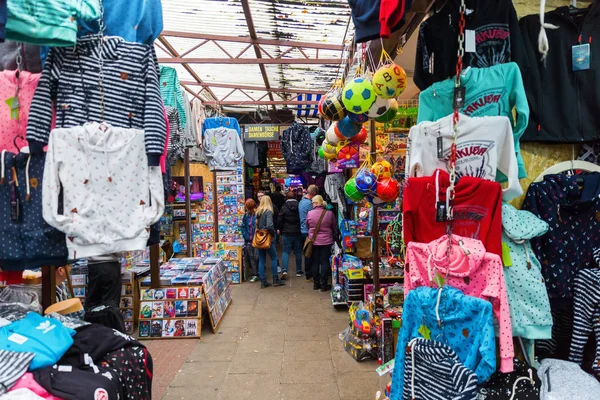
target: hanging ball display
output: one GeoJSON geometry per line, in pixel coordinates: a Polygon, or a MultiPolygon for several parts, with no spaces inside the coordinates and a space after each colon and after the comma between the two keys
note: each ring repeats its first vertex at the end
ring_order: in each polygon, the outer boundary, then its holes
{"type": "Polygon", "coordinates": [[[397,103],[395,99],[385,99],[378,96],[370,109],[369,108],[368,116],[374,119],[378,118],[382,116],[391,108],[396,104],[397,109],[397,103]]]}
{"type": "Polygon", "coordinates": [[[331,125],[328,129],[325,136],[326,141],[332,144],[336,145],[344,138],[337,135],[336,130],[335,128],[336,124],[331,124],[331,125]]]}
{"type": "Polygon", "coordinates": [[[384,178],[378,181],[376,192],[377,196],[383,201],[387,203],[395,201],[398,197],[400,193],[400,185],[395,179],[391,178],[384,178]]]}
{"type": "Polygon", "coordinates": [[[330,160],[335,159],[337,155],[337,146],[330,143],[326,140],[322,143],[321,149],[323,150],[324,158],[330,160]]]}
{"type": "Polygon", "coordinates": [[[392,174],[392,166],[389,162],[384,160],[384,161],[377,162],[372,166],[371,171],[377,178],[379,180],[386,178],[391,178],[392,174]]]}
{"type": "Polygon", "coordinates": [[[349,179],[344,186],[344,191],[347,197],[351,200],[355,202],[359,202],[363,197],[363,193],[359,192],[356,186],[356,182],[354,178],[349,179]]]}
{"type": "Polygon", "coordinates": [[[362,169],[358,171],[355,177],[356,185],[357,189],[362,193],[366,194],[371,193],[375,193],[377,186],[377,177],[372,172],[362,169]]]}
{"type": "Polygon", "coordinates": [[[349,113],[348,116],[349,119],[353,122],[357,124],[362,124],[368,121],[369,119],[369,117],[367,113],[357,114],[349,113]]]}
{"type": "Polygon", "coordinates": [[[347,111],[356,114],[366,113],[369,109],[375,100],[375,93],[372,85],[370,81],[362,77],[358,77],[346,84],[342,94],[342,102],[347,111]]]}
{"type": "Polygon", "coordinates": [[[385,99],[389,99],[397,97],[406,89],[407,83],[407,75],[403,68],[393,63],[391,64],[385,65],[378,69],[373,76],[372,84],[375,93],[378,96],[385,99]]]}
{"type": "Polygon", "coordinates": [[[322,147],[319,147],[318,150],[318,154],[319,158],[326,159],[325,154],[322,147]]]}
{"type": "Polygon", "coordinates": [[[396,116],[398,109],[398,105],[396,100],[392,98],[392,104],[390,108],[381,116],[375,119],[376,122],[384,123],[392,121],[396,116]]]}
{"type": "Polygon", "coordinates": [[[358,134],[362,128],[362,125],[354,123],[350,120],[348,116],[341,120],[336,123],[337,134],[342,135],[346,139],[350,138],[358,134]]]}
{"type": "Polygon", "coordinates": [[[342,102],[341,95],[339,94],[330,94],[322,98],[319,104],[319,111],[323,118],[328,120],[337,121],[342,119],[348,114],[342,102]]]}
{"type": "Polygon", "coordinates": [[[358,134],[354,136],[350,139],[352,143],[359,144],[364,143],[366,140],[368,136],[368,134],[367,130],[363,127],[358,134]]]}

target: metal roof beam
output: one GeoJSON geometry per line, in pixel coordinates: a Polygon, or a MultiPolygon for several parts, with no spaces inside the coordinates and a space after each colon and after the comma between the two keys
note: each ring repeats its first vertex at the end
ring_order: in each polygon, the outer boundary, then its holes
{"type": "Polygon", "coordinates": [[[237,106],[250,106],[263,105],[267,106],[276,105],[318,105],[318,101],[304,101],[292,100],[288,101],[286,100],[264,101],[240,100],[242,101],[229,100],[224,101],[220,101],[216,102],[205,101],[204,105],[237,106]]]}
{"type": "Polygon", "coordinates": [[[196,64],[267,64],[271,65],[284,64],[324,65],[334,65],[337,67],[342,62],[342,58],[326,58],[328,59],[312,58],[308,59],[304,58],[275,58],[271,59],[253,58],[182,58],[178,56],[170,58],[158,58],[159,63],[196,64]]]}
{"type": "Polygon", "coordinates": [[[259,86],[242,85],[234,84],[230,84],[207,82],[198,83],[193,81],[183,81],[180,83],[190,86],[198,86],[215,88],[238,89],[256,91],[262,91],[276,93],[303,94],[325,94],[327,90],[309,90],[305,89],[283,88],[267,88],[259,86]]]}
{"type": "MultiPolygon", "coordinates": [[[[248,30],[251,38],[254,42],[253,45],[255,53],[257,59],[262,59],[262,53],[260,45],[256,43],[257,38],[258,39],[254,25],[252,17],[251,11],[248,0],[241,0],[242,7],[248,30]]],[[[264,64],[259,64],[259,68],[264,82],[265,87],[268,91],[270,89],[270,85],[267,73],[264,64]]],[[[269,97],[271,101],[275,100],[272,93],[268,92],[269,97]]],[[[265,51],[265,53],[269,56],[269,60],[273,58],[265,51]]],[[[276,110],[275,105],[272,105],[272,109],[276,110]]],[[[217,43],[215,40],[215,44],[217,43]]]]}
{"type": "Polygon", "coordinates": [[[264,45],[268,45],[290,47],[299,47],[309,49],[331,50],[338,51],[343,51],[343,45],[330,44],[326,43],[301,42],[297,41],[258,38],[254,39],[250,37],[241,37],[221,35],[217,35],[198,33],[183,32],[177,31],[163,31],[160,36],[177,37],[182,38],[206,40],[244,43],[264,45]]]}

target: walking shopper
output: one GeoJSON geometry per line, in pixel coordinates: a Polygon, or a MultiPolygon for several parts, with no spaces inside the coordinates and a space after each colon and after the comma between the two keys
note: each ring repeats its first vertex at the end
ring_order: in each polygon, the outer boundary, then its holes
{"type": "Polygon", "coordinates": [[[308,234],[310,238],[314,238],[312,254],[312,263],[314,283],[313,287],[314,291],[319,289],[324,292],[331,290],[329,283],[329,279],[331,275],[331,267],[330,263],[331,249],[334,242],[334,236],[336,232],[336,218],[332,211],[326,209],[326,204],[321,196],[317,195],[312,198],[312,203],[313,209],[308,213],[307,218],[308,234]]]}
{"type": "Polygon", "coordinates": [[[256,210],[256,202],[252,199],[247,199],[245,203],[245,213],[242,222],[242,234],[245,243],[243,249],[243,260],[245,268],[247,268],[252,275],[250,282],[254,282],[258,281],[258,250],[251,245],[257,225],[256,210]]]}
{"type": "Polygon", "coordinates": [[[282,190],[281,185],[277,184],[275,187],[275,192],[270,195],[272,201],[274,206],[278,209],[281,210],[285,204],[286,200],[286,196],[282,193],[282,190]]]}
{"type": "MultiPolygon", "coordinates": [[[[308,236],[307,215],[313,208],[312,202],[312,198],[318,194],[319,190],[316,185],[310,185],[307,190],[307,192],[299,203],[299,213],[301,224],[301,233],[303,236],[303,244],[308,236]]],[[[306,276],[306,280],[310,280],[312,277],[312,257],[304,257],[304,268],[306,276]]]]}
{"type": "MultiPolygon", "coordinates": [[[[280,210],[276,205],[272,203],[273,211],[273,220],[275,228],[276,233],[275,234],[274,239],[276,239],[276,244],[280,243],[279,242],[280,229],[279,226],[279,220],[278,222],[280,210]]],[[[257,194],[257,198],[260,204],[262,198],[266,196],[265,192],[260,190],[257,194]]],[[[278,273],[281,273],[281,267],[278,267],[278,273]]]]}
{"type": "Polygon", "coordinates": [[[262,196],[259,206],[256,212],[257,218],[257,229],[262,230],[267,230],[271,236],[271,244],[269,249],[259,249],[259,273],[261,281],[261,288],[265,288],[271,286],[266,279],[266,257],[268,251],[271,262],[271,268],[273,276],[273,287],[281,286],[285,285],[285,282],[279,279],[278,270],[278,261],[274,238],[276,231],[275,227],[273,205],[269,196],[262,196]]]}
{"type": "Polygon", "coordinates": [[[303,275],[302,270],[302,252],[304,240],[301,232],[300,221],[300,217],[298,209],[298,204],[295,191],[289,190],[286,196],[287,200],[282,207],[279,218],[280,224],[280,228],[283,240],[283,247],[282,268],[283,270],[282,277],[287,279],[289,258],[290,254],[293,248],[296,264],[296,276],[299,277],[303,275]]]}

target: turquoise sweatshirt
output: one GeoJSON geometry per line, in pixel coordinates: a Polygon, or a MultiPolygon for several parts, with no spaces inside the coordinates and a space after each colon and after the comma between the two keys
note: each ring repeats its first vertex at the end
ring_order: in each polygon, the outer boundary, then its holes
{"type": "Polygon", "coordinates": [[[19,0],[8,0],[8,20],[6,26],[6,39],[43,46],[58,47],[66,47],[75,46],[77,38],[78,27],[77,23],[78,19],[90,21],[100,18],[100,5],[99,0],[45,0],[41,1],[19,0]]]}
{"type": "MultiPolygon", "coordinates": [[[[487,116],[505,116],[509,118],[514,128],[513,133],[519,171],[519,178],[527,177],[523,160],[520,151],[519,141],[529,123],[529,108],[520,71],[516,63],[512,62],[505,64],[500,64],[487,68],[467,68],[462,74],[461,81],[466,90],[465,106],[459,111],[465,115],[474,117],[487,116]],[[513,116],[513,109],[515,107],[517,116],[516,125],[513,116]]],[[[452,78],[434,84],[420,94],[419,99],[419,105],[418,122],[427,121],[435,121],[453,113],[454,79],[452,78]]],[[[506,176],[499,171],[496,180],[502,182],[507,180],[506,176]]]]}
{"type": "Polygon", "coordinates": [[[530,239],[544,235],[548,230],[548,224],[528,211],[515,209],[511,204],[503,203],[502,208],[503,242],[510,251],[504,258],[504,274],[510,311],[513,335],[528,339],[552,339],[552,319],[549,299],[541,270],[541,265],[531,248],[530,239]]]}

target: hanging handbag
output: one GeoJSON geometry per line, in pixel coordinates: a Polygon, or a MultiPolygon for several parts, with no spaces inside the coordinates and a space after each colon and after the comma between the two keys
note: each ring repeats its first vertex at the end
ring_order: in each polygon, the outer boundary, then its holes
{"type": "Polygon", "coordinates": [[[328,210],[324,210],[321,215],[319,219],[316,227],[314,232],[313,233],[312,238],[307,237],[304,244],[303,249],[303,253],[306,258],[311,258],[312,254],[313,246],[315,240],[320,229],[321,224],[324,217],[327,211],[328,210]]]}

